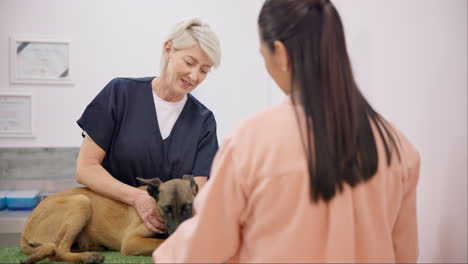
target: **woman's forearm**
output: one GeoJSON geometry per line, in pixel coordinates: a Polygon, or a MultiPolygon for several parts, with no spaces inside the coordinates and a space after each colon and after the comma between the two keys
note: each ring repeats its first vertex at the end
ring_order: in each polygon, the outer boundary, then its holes
{"type": "Polygon", "coordinates": [[[129,205],[134,206],[134,201],[135,197],[139,194],[146,194],[146,192],[140,189],[135,188],[121,182],[116,179],[111,175],[99,164],[86,166],[77,168],[76,176],[78,183],[82,184],[86,186],[92,190],[109,198],[122,202],[129,205]]]}
{"type": "Polygon", "coordinates": [[[199,190],[201,190],[201,188],[205,185],[207,181],[207,177],[205,176],[195,176],[194,179],[198,186],[199,190]]]}

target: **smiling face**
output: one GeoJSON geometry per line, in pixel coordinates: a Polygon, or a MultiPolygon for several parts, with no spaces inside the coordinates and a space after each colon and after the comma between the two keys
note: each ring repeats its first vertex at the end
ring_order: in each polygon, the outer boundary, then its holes
{"type": "Polygon", "coordinates": [[[167,63],[165,68],[161,75],[161,78],[166,85],[172,89],[171,93],[177,96],[182,96],[194,90],[200,83],[204,81],[212,66],[212,63],[208,56],[202,50],[198,44],[187,48],[176,50],[172,48],[172,44],[169,40],[165,45],[165,55],[167,58],[167,63]]]}

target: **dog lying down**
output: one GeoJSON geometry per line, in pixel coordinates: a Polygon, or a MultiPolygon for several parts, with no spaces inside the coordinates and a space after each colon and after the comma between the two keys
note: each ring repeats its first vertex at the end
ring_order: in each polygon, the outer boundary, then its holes
{"type": "MultiPolygon", "coordinates": [[[[21,263],[34,263],[46,258],[52,261],[93,263],[103,263],[104,257],[100,254],[86,251],[95,250],[113,250],[120,251],[122,255],[149,255],[165,240],[146,228],[134,208],[123,203],[102,196],[85,187],[79,187],[60,192],[52,195],[43,200],[34,210],[26,223],[21,236],[21,250],[25,253],[31,255],[21,263]]],[[[192,216],[192,203],[199,188],[191,175],[186,175],[181,179],[175,179],[162,183],[158,178],[152,179],[137,179],[146,185],[138,188],[145,189],[155,200],[155,206],[161,214],[167,228],[168,235],[172,234],[180,223],[192,216]]]]}

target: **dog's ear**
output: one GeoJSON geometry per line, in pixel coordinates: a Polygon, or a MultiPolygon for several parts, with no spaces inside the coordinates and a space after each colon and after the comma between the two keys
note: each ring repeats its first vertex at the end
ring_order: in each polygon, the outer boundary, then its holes
{"type": "Polygon", "coordinates": [[[137,177],[136,179],[145,184],[146,186],[147,184],[147,191],[149,194],[149,195],[153,197],[157,200],[159,200],[159,187],[162,182],[159,178],[147,179],[145,179],[137,177]]]}
{"type": "Polygon", "coordinates": [[[182,179],[190,181],[192,190],[195,196],[198,192],[198,186],[194,179],[193,175],[184,175],[182,179]]]}

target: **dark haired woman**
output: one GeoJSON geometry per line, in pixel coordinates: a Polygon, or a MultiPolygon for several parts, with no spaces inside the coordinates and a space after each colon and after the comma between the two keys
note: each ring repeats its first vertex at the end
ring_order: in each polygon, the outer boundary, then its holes
{"type": "Polygon", "coordinates": [[[374,110],[360,92],[355,82],[346,48],[344,33],[340,17],[332,3],[318,0],[266,0],[258,19],[262,53],[267,71],[288,97],[282,104],[244,120],[225,141],[215,158],[211,173],[211,179],[195,200],[195,216],[180,226],[178,230],[153,253],[156,262],[236,262],[249,263],[266,262],[270,263],[329,262],[417,262],[418,251],[416,204],[416,188],[419,174],[420,156],[406,137],[374,110]]]}

